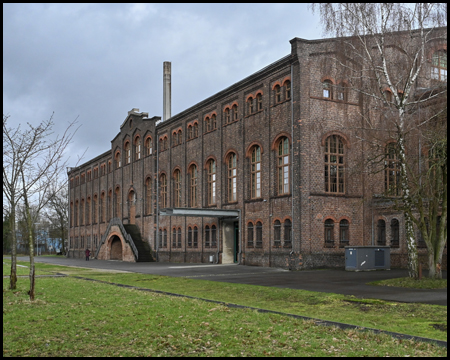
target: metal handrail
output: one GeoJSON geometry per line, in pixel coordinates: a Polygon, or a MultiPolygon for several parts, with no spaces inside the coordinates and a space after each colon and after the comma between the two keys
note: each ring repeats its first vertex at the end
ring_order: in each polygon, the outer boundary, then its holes
{"type": "Polygon", "coordinates": [[[138,257],[138,251],[131,236],[127,233],[120,219],[118,218],[112,218],[109,223],[107,228],[102,238],[102,240],[96,251],[95,256],[96,259],[100,250],[100,249],[105,242],[110,230],[111,226],[116,225],[118,226],[122,233],[122,234],[127,242],[129,243],[136,258],[137,261],[138,257]]]}

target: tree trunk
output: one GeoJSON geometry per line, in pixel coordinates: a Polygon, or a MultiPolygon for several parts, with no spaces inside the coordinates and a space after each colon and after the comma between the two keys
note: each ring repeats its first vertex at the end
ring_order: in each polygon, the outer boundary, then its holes
{"type": "Polygon", "coordinates": [[[414,235],[413,227],[413,223],[409,213],[406,212],[404,213],[405,221],[406,239],[408,255],[408,271],[409,277],[414,278],[418,278],[419,274],[419,268],[418,253],[414,235]]]}
{"type": "Polygon", "coordinates": [[[11,236],[12,234],[11,243],[12,241],[11,248],[11,266],[10,283],[10,287],[8,287],[12,290],[16,289],[17,279],[17,242],[15,228],[15,204],[13,201],[11,204],[11,214],[10,218],[11,228],[11,236]]]}
{"type": "Polygon", "coordinates": [[[30,301],[33,301],[35,297],[35,277],[34,254],[34,246],[32,226],[31,216],[28,204],[28,202],[25,195],[26,212],[28,228],[29,247],[30,255],[30,271],[29,275],[30,283],[30,289],[29,291],[30,301]]]}

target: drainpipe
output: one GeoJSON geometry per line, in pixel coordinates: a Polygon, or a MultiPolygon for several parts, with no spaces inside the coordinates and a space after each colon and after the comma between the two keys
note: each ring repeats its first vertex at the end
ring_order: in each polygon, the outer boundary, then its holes
{"type": "Polygon", "coordinates": [[[242,260],[242,247],[243,247],[242,243],[242,239],[241,232],[242,226],[241,209],[237,209],[239,213],[239,230],[238,228],[239,240],[240,244],[239,248],[238,261],[238,265],[240,265],[242,260]]]}
{"type": "Polygon", "coordinates": [[[159,252],[158,254],[159,248],[159,196],[159,145],[158,133],[156,130],[156,125],[155,127],[155,131],[156,153],[156,172],[155,170],[156,176],[156,200],[157,204],[156,215],[157,222],[156,233],[155,243],[156,255],[156,261],[159,261],[159,252]]]}
{"type": "MultiPolygon", "coordinates": [[[[292,216],[291,239],[291,244],[292,248],[289,254],[290,258],[294,252],[294,227],[295,229],[294,222],[294,165],[294,107],[293,102],[294,90],[293,67],[292,62],[290,67],[291,67],[290,71],[291,75],[291,195],[292,193],[291,199],[291,203],[292,207],[291,212],[292,216]]],[[[299,241],[299,253],[300,251],[300,239],[299,241]]]]}
{"type": "MultiPolygon", "coordinates": [[[[218,239],[216,238],[217,250],[215,263],[218,264],[219,262],[220,244],[220,239],[218,239]]],[[[220,235],[220,233],[219,229],[223,229],[223,225],[224,221],[219,218],[218,219],[218,227],[216,231],[216,236],[217,238],[217,235],[220,235]]],[[[212,239],[212,227],[210,230],[210,242],[212,239]]],[[[223,235],[222,238],[223,240],[223,235]]]]}

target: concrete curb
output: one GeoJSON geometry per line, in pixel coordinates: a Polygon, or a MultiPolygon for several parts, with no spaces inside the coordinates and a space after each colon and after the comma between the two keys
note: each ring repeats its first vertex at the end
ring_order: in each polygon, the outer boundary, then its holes
{"type": "Polygon", "coordinates": [[[370,331],[376,334],[386,334],[398,339],[407,340],[411,340],[430,343],[447,348],[447,342],[445,341],[410,335],[387,331],[359,326],[343,323],[323,320],[299,315],[252,307],[208,299],[201,298],[192,296],[167,292],[163,291],[144,288],[128,285],[120,284],[94,279],[87,278],[78,276],[74,276],[74,278],[117,286],[126,288],[172,296],[181,297],[209,302],[222,305],[233,308],[246,309],[255,310],[262,313],[267,313],[296,318],[296,319],[311,320],[317,325],[324,326],[334,326],[344,330],[352,329],[360,331],[370,331]]]}

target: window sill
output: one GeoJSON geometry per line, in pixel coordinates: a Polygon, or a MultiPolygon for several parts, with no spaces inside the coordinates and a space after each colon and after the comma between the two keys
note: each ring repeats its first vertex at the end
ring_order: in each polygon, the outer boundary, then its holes
{"type": "Polygon", "coordinates": [[[265,200],[262,198],[256,198],[258,199],[253,199],[245,200],[244,203],[248,203],[261,202],[265,200]]]}
{"type": "Polygon", "coordinates": [[[270,200],[274,199],[285,198],[291,197],[291,195],[289,192],[288,194],[276,195],[269,198],[270,200]]]}

